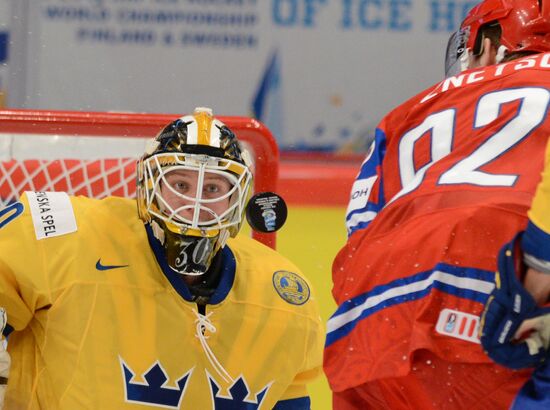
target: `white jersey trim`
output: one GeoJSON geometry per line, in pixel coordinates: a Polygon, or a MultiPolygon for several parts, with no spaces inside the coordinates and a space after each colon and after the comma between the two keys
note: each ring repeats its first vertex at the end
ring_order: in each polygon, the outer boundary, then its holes
{"type": "Polygon", "coordinates": [[[462,289],[469,289],[489,295],[494,288],[494,283],[482,280],[470,278],[459,277],[452,274],[436,270],[426,279],[408,284],[389,289],[378,295],[369,297],[361,304],[351,309],[340,315],[332,317],[327,323],[327,333],[333,332],[358,319],[365,310],[372,308],[390,299],[400,296],[402,296],[427,289],[436,281],[462,289]]]}

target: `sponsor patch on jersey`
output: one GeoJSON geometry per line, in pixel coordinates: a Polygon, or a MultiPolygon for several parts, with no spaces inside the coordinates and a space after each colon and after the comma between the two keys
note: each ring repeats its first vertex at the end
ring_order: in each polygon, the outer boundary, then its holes
{"type": "Polygon", "coordinates": [[[76,221],[72,205],[68,194],[61,192],[26,192],[37,239],[39,240],[68,234],[77,231],[77,226],[76,221]]]}
{"type": "Polygon", "coordinates": [[[353,185],[347,211],[348,214],[356,210],[362,209],[367,206],[368,201],[372,188],[378,177],[376,175],[367,178],[361,179],[356,180],[353,185]]]}
{"type": "Polygon", "coordinates": [[[480,340],[478,335],[480,320],[478,316],[455,310],[447,309],[443,309],[440,313],[436,327],[437,332],[444,335],[480,344],[480,340]]]}
{"type": "Polygon", "coordinates": [[[305,280],[296,274],[288,271],[276,271],[273,275],[273,284],[278,294],[288,303],[296,305],[301,305],[307,302],[310,296],[310,290],[308,285],[305,280]]]}

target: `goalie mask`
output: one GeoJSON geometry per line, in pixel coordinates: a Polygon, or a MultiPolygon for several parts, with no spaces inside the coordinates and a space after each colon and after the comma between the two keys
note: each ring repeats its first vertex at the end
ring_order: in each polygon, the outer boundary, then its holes
{"type": "Polygon", "coordinates": [[[212,110],[205,108],[197,108],[193,115],[184,116],[168,125],[149,143],[145,153],[138,163],[137,196],[139,217],[150,226],[154,235],[164,247],[168,264],[176,272],[187,275],[201,275],[208,270],[214,257],[230,237],[234,237],[240,229],[252,181],[250,157],[245,149],[241,148],[233,132],[224,124],[212,116],[212,110]]]}
{"type": "Polygon", "coordinates": [[[540,52],[550,51],[550,0],[483,0],[469,12],[458,31],[452,35],[448,43],[445,64],[446,76],[456,75],[468,68],[469,55],[481,55],[483,38],[481,31],[485,26],[498,25],[501,31],[500,44],[497,56],[497,64],[504,56],[505,52],[512,53],[523,51],[540,52]]]}

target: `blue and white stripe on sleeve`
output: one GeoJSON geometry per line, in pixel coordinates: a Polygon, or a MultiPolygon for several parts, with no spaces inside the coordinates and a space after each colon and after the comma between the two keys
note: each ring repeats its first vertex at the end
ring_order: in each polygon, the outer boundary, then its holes
{"type": "Polygon", "coordinates": [[[383,191],[381,170],[380,166],[383,160],[386,149],[386,137],[383,131],[377,128],[374,140],[357,176],[352,188],[346,214],[346,224],[348,236],[360,229],[366,228],[384,206],[383,197],[384,199],[383,191]],[[378,198],[372,198],[372,189],[377,180],[379,185],[378,198]]]}

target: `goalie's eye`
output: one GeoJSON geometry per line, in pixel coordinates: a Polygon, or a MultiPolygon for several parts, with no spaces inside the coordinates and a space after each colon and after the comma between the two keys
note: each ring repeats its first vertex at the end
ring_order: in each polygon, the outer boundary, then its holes
{"type": "Polygon", "coordinates": [[[207,177],[203,185],[203,198],[212,199],[218,198],[222,197],[226,195],[231,191],[232,187],[231,183],[225,178],[221,176],[215,176],[207,177]]]}
{"type": "Polygon", "coordinates": [[[188,192],[190,187],[188,183],[184,182],[177,182],[172,185],[175,189],[177,192],[184,193],[188,192]]]}
{"type": "Polygon", "coordinates": [[[177,193],[191,196],[195,196],[194,195],[195,188],[197,184],[197,180],[196,175],[189,174],[187,175],[175,172],[171,172],[166,174],[163,181],[163,187],[165,183],[168,186],[177,193]]]}
{"type": "Polygon", "coordinates": [[[214,194],[219,192],[221,191],[221,187],[219,185],[215,184],[209,184],[204,186],[203,192],[210,194],[214,194]]]}

